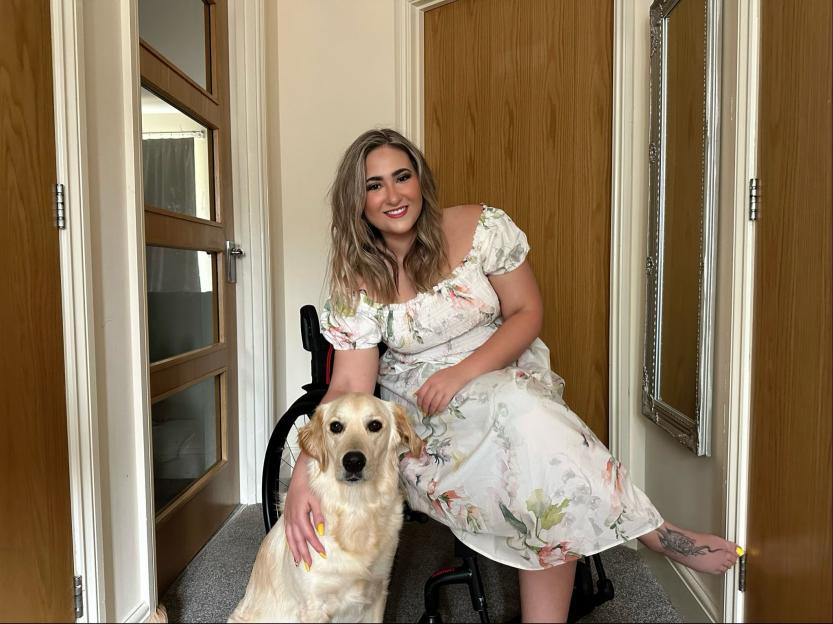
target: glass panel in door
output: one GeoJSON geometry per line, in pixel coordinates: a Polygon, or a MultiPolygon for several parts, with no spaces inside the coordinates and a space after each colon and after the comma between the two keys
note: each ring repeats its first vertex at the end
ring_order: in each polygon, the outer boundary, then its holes
{"type": "Polygon", "coordinates": [[[200,251],[166,248],[148,245],[146,249],[146,274],[148,317],[148,343],[150,364],[214,344],[218,339],[218,307],[216,287],[216,254],[200,251]]]}
{"type": "Polygon", "coordinates": [[[157,514],[206,473],[221,458],[220,435],[220,376],[214,376],[198,382],[152,405],[153,465],[155,510],[157,514]]]}
{"type": "Polygon", "coordinates": [[[211,155],[211,134],[208,128],[143,87],[141,93],[142,129],[142,149],[144,200],[146,207],[160,208],[180,214],[205,219],[213,219],[211,155]]]}
{"type": "Polygon", "coordinates": [[[203,89],[210,90],[209,17],[209,8],[203,0],[139,0],[139,36],[203,89]]]}

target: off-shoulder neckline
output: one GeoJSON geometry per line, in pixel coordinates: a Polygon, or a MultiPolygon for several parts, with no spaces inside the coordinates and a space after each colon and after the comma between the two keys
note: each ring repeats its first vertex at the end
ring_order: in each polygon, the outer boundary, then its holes
{"type": "Polygon", "coordinates": [[[401,302],[383,303],[379,303],[370,298],[366,291],[363,289],[359,290],[360,298],[370,305],[377,307],[400,307],[409,305],[429,295],[432,295],[440,291],[450,282],[457,278],[460,272],[469,265],[471,261],[477,253],[478,243],[478,238],[483,227],[483,214],[489,209],[495,209],[481,202],[481,212],[478,218],[472,238],[472,243],[468,252],[461,262],[457,264],[446,278],[444,278],[434,285],[430,291],[426,291],[420,292],[410,299],[401,302]]]}

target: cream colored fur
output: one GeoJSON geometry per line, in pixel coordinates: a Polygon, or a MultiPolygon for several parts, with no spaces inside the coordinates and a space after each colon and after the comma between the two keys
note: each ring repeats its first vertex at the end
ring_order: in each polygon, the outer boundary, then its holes
{"type": "Polygon", "coordinates": [[[300,434],[301,446],[313,460],[309,462],[310,486],[319,499],[326,529],[321,540],[327,555],[325,560],[311,549],[312,565],[308,572],[303,564],[296,566],[286,540],[282,516],[267,535],[259,550],[245,595],[229,618],[229,622],[381,622],[384,613],[390,572],[402,522],[402,500],[398,476],[398,453],[404,444],[415,455],[421,455],[422,441],[413,431],[402,407],[366,394],[351,393],[320,406],[300,434]],[[367,458],[361,481],[350,482],[342,465],[343,456],[350,451],[360,451],[367,458]],[[371,421],[381,422],[381,430],[374,432],[367,428],[371,421]],[[336,420],[344,430],[336,434],[329,428],[336,420]]]}

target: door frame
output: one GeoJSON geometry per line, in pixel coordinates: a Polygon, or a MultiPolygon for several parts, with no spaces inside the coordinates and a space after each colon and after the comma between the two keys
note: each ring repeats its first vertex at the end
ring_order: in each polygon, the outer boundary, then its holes
{"type": "MultiPolygon", "coordinates": [[[[611,194],[610,347],[609,449],[628,466],[633,481],[641,488],[645,483],[644,438],[641,410],[644,265],[648,208],[647,159],[649,91],[648,19],[651,0],[614,0],[612,189],[611,194]]],[[[755,155],[758,90],[759,0],[739,0],[736,21],[736,84],[725,88],[735,91],[735,109],[732,116],[725,115],[723,134],[734,142],[733,175],[722,183],[721,198],[733,207],[731,326],[729,332],[731,347],[727,482],[724,504],[727,536],[743,544],[746,538],[748,486],[749,399],[751,384],[751,346],[754,251],[754,226],[747,218],[747,183],[756,170],[755,155]]],[[[396,125],[419,146],[423,146],[423,61],[424,12],[455,0],[397,0],[395,8],[396,125]]],[[[724,621],[743,622],[743,593],[737,590],[737,566],[725,575],[722,606],[724,621]]],[[[712,602],[693,575],[675,568],[681,583],[702,608],[712,602]]]]}
{"type": "MultiPolygon", "coordinates": [[[[728,533],[739,544],[747,544],[749,480],[749,460],[752,372],[752,342],[755,276],[755,227],[748,217],[748,181],[757,175],[757,139],[760,61],[760,0],[741,0],[736,7],[736,70],[735,108],[730,115],[724,115],[726,125],[724,132],[731,131],[735,151],[733,167],[734,177],[727,192],[721,189],[722,198],[728,198],[730,192],[733,201],[732,280],[731,360],[730,364],[728,454],[726,506],[726,524],[728,533]]],[[[726,621],[744,622],[744,593],[738,590],[738,566],[725,575],[723,613],[726,621]]]]}
{"type": "Polygon", "coordinates": [[[83,70],[83,44],[80,31],[81,8],[78,0],[50,0],[55,121],[56,169],[58,180],[65,185],[64,198],[68,217],[66,230],[59,231],[67,418],[74,574],[84,578],[83,615],[79,622],[101,621],[105,617],[103,584],[104,566],[104,551],[102,522],[98,424],[96,401],[95,338],[93,311],[89,211],[80,207],[86,206],[87,170],[84,146],[85,120],[83,70]]]}
{"type": "MultiPolygon", "coordinates": [[[[51,0],[57,165],[58,181],[64,184],[68,226],[59,236],[61,262],[74,572],[84,578],[82,623],[100,621],[114,615],[107,610],[104,539],[97,401],[91,244],[86,155],[87,119],[85,101],[83,24],[81,0],[51,0]]],[[[266,118],[262,99],[265,87],[264,0],[251,0],[245,3],[229,2],[229,52],[231,101],[233,126],[232,157],[236,236],[246,255],[238,267],[237,305],[239,446],[242,458],[239,477],[241,503],[259,503],[262,460],[274,420],[274,373],[269,211],[267,201],[266,118]]],[[[124,63],[123,83],[115,88],[127,94],[124,136],[125,159],[134,166],[125,171],[127,187],[135,191],[126,199],[130,246],[126,251],[135,277],[129,302],[130,318],[143,318],[145,308],[143,214],[141,195],[141,161],[137,133],[140,119],[137,0],[128,0],[123,6],[121,49],[117,51],[124,63]]],[[[142,500],[138,501],[138,568],[142,600],[123,620],[145,622],[159,602],[156,587],[151,436],[148,376],[143,364],[147,358],[147,327],[140,322],[131,335],[131,360],[140,364],[128,403],[132,406],[137,436],[137,476],[144,485],[142,500]]]]}

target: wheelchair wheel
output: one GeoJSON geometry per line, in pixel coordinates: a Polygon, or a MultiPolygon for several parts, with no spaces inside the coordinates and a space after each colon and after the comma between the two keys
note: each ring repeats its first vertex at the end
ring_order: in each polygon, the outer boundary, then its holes
{"type": "Polygon", "coordinates": [[[280,419],[271,434],[264,459],[262,482],[263,517],[267,533],[277,521],[280,514],[279,506],[287,490],[294,466],[300,452],[297,433],[309,421],[327,389],[311,389],[294,403],[280,419]]]}

